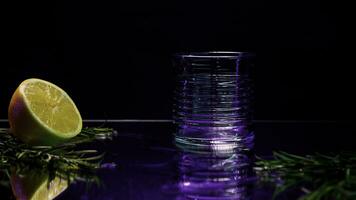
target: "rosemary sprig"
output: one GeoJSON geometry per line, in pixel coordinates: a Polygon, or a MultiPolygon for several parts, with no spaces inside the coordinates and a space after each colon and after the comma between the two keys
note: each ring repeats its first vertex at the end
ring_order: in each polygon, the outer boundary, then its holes
{"type": "Polygon", "coordinates": [[[63,144],[56,146],[33,146],[22,143],[10,134],[8,133],[8,129],[0,128],[0,169],[7,173],[13,169],[24,171],[35,169],[38,170],[46,170],[56,176],[61,176],[68,179],[70,181],[81,177],[87,179],[87,177],[91,177],[95,170],[99,168],[104,154],[94,149],[83,149],[82,145],[96,140],[111,139],[116,133],[112,128],[84,128],[78,136],[63,144]]]}
{"type": "Polygon", "coordinates": [[[313,155],[300,156],[283,152],[274,152],[272,160],[269,160],[258,158],[255,169],[257,173],[262,179],[264,181],[271,181],[277,183],[277,186],[274,197],[282,192],[295,187],[300,188],[305,194],[299,199],[306,200],[320,200],[324,199],[347,200],[356,199],[356,152],[344,152],[337,154],[331,154],[327,155],[317,153],[313,155]]]}

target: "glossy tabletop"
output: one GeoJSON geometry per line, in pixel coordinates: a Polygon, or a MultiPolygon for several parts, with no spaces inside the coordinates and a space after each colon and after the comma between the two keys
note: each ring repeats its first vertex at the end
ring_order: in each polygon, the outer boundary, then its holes
{"type": "MultiPolygon", "coordinates": [[[[356,150],[355,140],[356,128],[352,122],[329,122],[325,121],[309,122],[287,121],[256,121],[254,125],[255,141],[253,150],[247,153],[237,152],[230,154],[228,159],[217,156],[212,157],[195,152],[185,152],[175,146],[173,140],[174,130],[171,121],[151,121],[140,121],[92,122],[86,122],[84,126],[101,126],[114,128],[117,132],[117,136],[113,140],[99,141],[90,145],[106,154],[102,167],[98,172],[102,184],[87,188],[85,183],[80,181],[69,186],[57,199],[100,200],[114,200],[118,199],[131,200],[167,200],[198,199],[262,199],[267,200],[272,198],[273,186],[260,184],[254,176],[252,169],[255,155],[262,156],[270,156],[273,150],[281,150],[293,153],[304,154],[319,152],[337,152],[341,150],[356,150]]],[[[14,199],[10,188],[0,185],[0,199],[14,199]]],[[[281,195],[280,199],[293,199],[299,195],[293,194],[281,195]]],[[[1,122],[2,127],[7,127],[7,122],[1,122]]]]}

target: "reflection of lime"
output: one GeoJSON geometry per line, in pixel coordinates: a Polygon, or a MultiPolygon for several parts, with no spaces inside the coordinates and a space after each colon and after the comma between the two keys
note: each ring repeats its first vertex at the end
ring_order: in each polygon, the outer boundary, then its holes
{"type": "Polygon", "coordinates": [[[79,111],[67,93],[57,86],[44,80],[36,79],[27,79],[21,83],[13,95],[9,107],[9,120],[12,133],[24,142],[35,145],[55,145],[75,136],[81,131],[82,125],[82,120],[79,111]]]}
{"type": "Polygon", "coordinates": [[[24,175],[13,174],[11,177],[11,182],[12,190],[14,195],[17,200],[52,200],[61,193],[68,187],[68,182],[65,180],[58,177],[54,178],[53,180],[49,182],[49,177],[48,173],[39,173],[31,172],[24,175]]]}

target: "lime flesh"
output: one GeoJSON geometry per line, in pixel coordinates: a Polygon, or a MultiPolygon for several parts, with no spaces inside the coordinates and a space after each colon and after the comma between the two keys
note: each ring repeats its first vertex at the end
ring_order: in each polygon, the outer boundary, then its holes
{"type": "Polygon", "coordinates": [[[63,142],[75,136],[80,133],[82,126],[82,118],[75,104],[66,92],[57,86],[49,82],[38,79],[28,79],[23,81],[14,93],[9,106],[9,120],[12,133],[22,141],[34,145],[55,145],[63,142]]]}

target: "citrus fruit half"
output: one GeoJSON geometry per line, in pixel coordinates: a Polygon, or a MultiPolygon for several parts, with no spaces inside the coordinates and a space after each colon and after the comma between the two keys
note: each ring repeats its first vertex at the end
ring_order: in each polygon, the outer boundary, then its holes
{"type": "Polygon", "coordinates": [[[24,81],[18,86],[11,99],[8,111],[8,115],[10,126],[10,132],[24,142],[33,145],[54,145],[59,144],[75,136],[80,133],[82,126],[82,118],[75,104],[66,92],[57,86],[47,81],[32,78],[24,81]]]}

